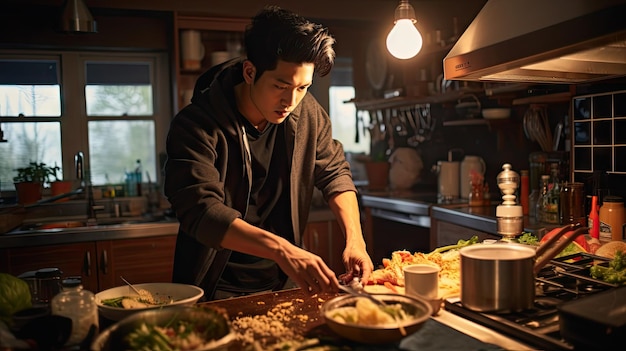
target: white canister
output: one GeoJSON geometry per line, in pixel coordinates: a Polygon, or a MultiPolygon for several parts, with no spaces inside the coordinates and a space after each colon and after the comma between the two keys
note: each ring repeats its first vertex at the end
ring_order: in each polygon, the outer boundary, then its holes
{"type": "Polygon", "coordinates": [[[471,190],[470,183],[470,175],[473,170],[478,173],[484,177],[486,166],[484,160],[478,156],[468,155],[464,157],[464,158],[460,166],[460,197],[465,199],[469,198],[469,194],[471,190]]]}
{"type": "Polygon", "coordinates": [[[438,198],[445,200],[450,200],[455,199],[459,197],[459,162],[455,161],[437,161],[438,181],[438,198]]]}
{"type": "Polygon", "coordinates": [[[192,70],[197,70],[201,68],[201,63],[204,57],[205,52],[200,31],[194,30],[185,30],[181,32],[180,38],[181,44],[181,60],[182,68],[192,70]]]}

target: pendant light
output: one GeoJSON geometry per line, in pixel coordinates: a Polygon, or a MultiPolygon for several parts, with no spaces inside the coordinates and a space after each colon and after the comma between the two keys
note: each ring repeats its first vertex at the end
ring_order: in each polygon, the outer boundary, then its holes
{"type": "Polygon", "coordinates": [[[97,33],[97,26],[89,10],[83,1],[84,0],[66,0],[63,8],[61,22],[61,28],[63,32],[82,33],[97,33]]]}
{"type": "Polygon", "coordinates": [[[421,35],[415,26],[416,21],[414,8],[410,5],[408,0],[401,0],[395,11],[394,21],[395,25],[388,35],[386,40],[387,50],[395,57],[401,59],[409,59],[415,56],[422,49],[423,40],[421,35]]]}

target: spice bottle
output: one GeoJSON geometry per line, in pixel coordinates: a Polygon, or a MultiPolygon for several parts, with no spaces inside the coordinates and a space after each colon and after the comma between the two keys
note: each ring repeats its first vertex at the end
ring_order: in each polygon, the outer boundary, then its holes
{"type": "Polygon", "coordinates": [[[99,323],[97,306],[95,302],[95,296],[92,292],[83,289],[80,279],[66,279],[62,281],[62,291],[54,297],[51,303],[51,313],[72,319],[72,331],[66,345],[70,346],[79,344],[89,336],[92,328],[95,328],[94,332],[98,331],[99,323]]]}
{"type": "Polygon", "coordinates": [[[605,242],[613,240],[623,240],[624,225],[626,221],[626,218],[623,198],[619,196],[609,196],[604,197],[602,206],[601,206],[599,211],[600,229],[600,241],[605,242]]]}

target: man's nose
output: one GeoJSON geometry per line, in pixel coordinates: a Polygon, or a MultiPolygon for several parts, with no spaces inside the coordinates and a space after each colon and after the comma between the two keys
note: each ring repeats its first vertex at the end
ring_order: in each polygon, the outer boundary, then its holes
{"type": "Polygon", "coordinates": [[[289,107],[294,106],[297,102],[297,91],[294,89],[287,89],[283,96],[283,100],[282,103],[284,107],[289,107]]]}

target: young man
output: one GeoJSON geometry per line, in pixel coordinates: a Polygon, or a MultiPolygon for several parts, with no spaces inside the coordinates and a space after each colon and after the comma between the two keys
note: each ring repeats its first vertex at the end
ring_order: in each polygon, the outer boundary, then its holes
{"type": "Polygon", "coordinates": [[[330,121],[326,112],[307,91],[315,74],[322,76],[330,71],[334,60],[333,39],[325,28],[288,11],[275,7],[266,7],[256,15],[245,33],[246,58],[230,61],[212,68],[198,79],[191,104],[179,112],[172,122],[167,141],[168,160],[166,164],[165,192],[180,223],[175,258],[173,282],[199,285],[204,289],[206,299],[216,299],[284,288],[288,278],[310,293],[338,291],[338,277],[319,257],[299,247],[310,209],[314,186],[320,189],[339,223],[347,241],[343,257],[346,270],[341,279],[350,280],[354,277],[368,278],[374,268],[362,235],[355,187],[340,143],[332,139],[330,121]]]}

